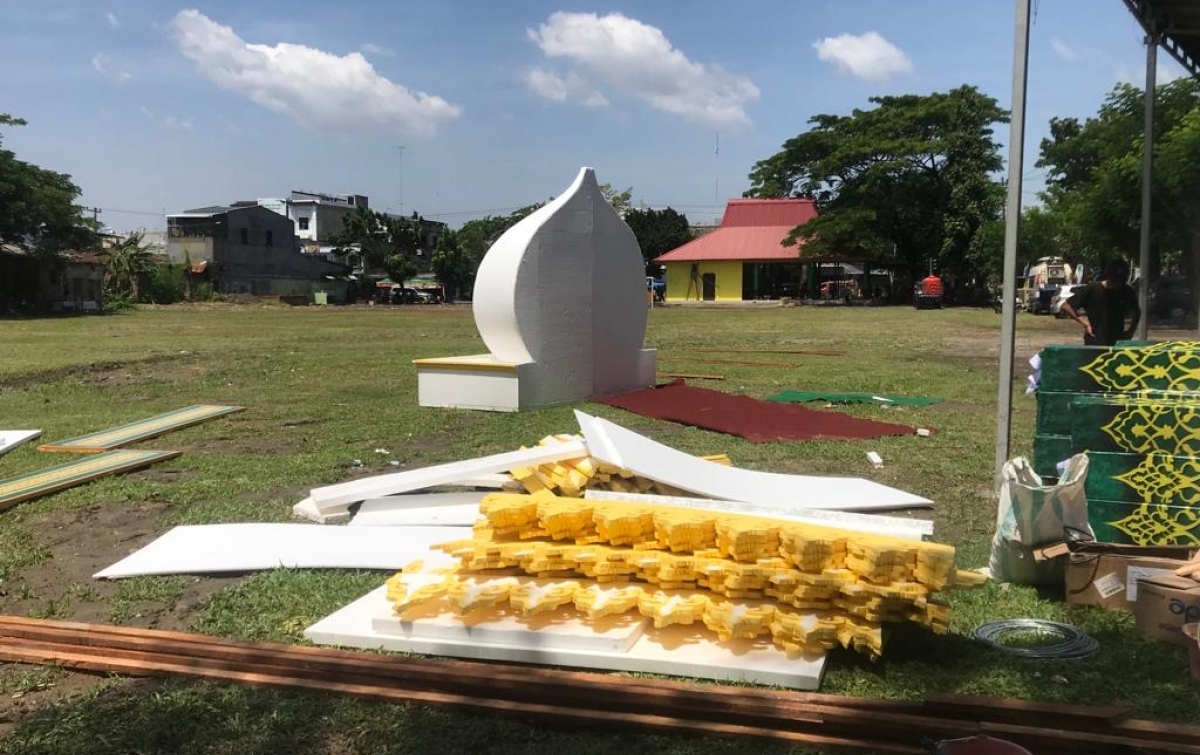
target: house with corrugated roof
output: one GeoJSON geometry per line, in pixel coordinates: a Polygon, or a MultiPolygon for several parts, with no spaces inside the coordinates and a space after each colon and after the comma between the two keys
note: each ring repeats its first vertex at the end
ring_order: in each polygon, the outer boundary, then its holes
{"type": "Polygon", "coordinates": [[[800,276],[800,252],[803,240],[792,246],[782,245],[792,230],[817,216],[814,199],[735,199],[728,202],[721,224],[714,230],[659,257],[654,261],[666,268],[666,301],[702,300],[711,301],[729,301],[778,298],[796,295],[800,276]]]}

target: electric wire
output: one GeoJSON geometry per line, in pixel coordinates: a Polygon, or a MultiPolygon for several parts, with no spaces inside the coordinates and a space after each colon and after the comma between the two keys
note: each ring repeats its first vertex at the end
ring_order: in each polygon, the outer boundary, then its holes
{"type": "Polygon", "coordinates": [[[1076,627],[1068,624],[1037,619],[1012,619],[986,623],[979,626],[973,631],[972,636],[1010,655],[1022,658],[1064,660],[1088,658],[1099,650],[1099,643],[1092,637],[1076,627]],[[1020,647],[1001,643],[1002,638],[1011,633],[1029,631],[1060,637],[1061,642],[1033,647],[1020,647]]]}

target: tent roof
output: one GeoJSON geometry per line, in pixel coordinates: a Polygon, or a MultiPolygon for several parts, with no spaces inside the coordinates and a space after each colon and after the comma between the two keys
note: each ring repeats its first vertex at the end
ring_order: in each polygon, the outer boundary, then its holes
{"type": "Polygon", "coordinates": [[[1200,76],[1200,5],[1193,0],[1124,0],[1126,5],[1150,35],[1160,35],[1163,48],[1170,54],[1193,76],[1200,76]]]}

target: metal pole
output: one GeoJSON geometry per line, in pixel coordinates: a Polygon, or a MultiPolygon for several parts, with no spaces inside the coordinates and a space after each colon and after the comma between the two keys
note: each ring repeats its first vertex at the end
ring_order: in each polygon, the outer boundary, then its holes
{"type": "Polygon", "coordinates": [[[1142,315],[1135,333],[1135,339],[1145,340],[1147,336],[1148,304],[1152,220],[1151,197],[1153,178],[1154,119],[1158,39],[1154,33],[1146,35],[1147,54],[1145,75],[1146,87],[1144,95],[1145,103],[1141,197],[1141,220],[1139,254],[1139,281],[1138,300],[1142,315]]]}
{"type": "Polygon", "coordinates": [[[1016,12],[1014,43],[1013,86],[1010,127],[1007,198],[1005,212],[1005,239],[1004,243],[1002,321],[998,383],[998,404],[995,465],[994,472],[997,490],[1001,482],[1003,466],[1009,457],[1015,336],[1015,309],[1017,253],[1021,214],[1021,198],[1023,175],[1023,159],[1031,0],[1015,0],[1016,12]]]}
{"type": "Polygon", "coordinates": [[[402,218],[404,215],[404,184],[403,155],[406,148],[405,146],[397,146],[399,157],[399,214],[402,218]]]}

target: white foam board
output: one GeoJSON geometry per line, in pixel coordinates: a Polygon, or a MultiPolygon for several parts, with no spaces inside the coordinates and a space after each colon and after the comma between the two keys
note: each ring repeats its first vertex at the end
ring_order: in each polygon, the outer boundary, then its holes
{"type": "Polygon", "coordinates": [[[363,501],[350,522],[350,526],[401,526],[428,525],[469,527],[481,518],[479,506],[486,493],[464,493],[409,494],[363,501]]]}
{"type": "Polygon", "coordinates": [[[515,468],[544,464],[588,455],[587,447],[581,439],[557,443],[440,465],[353,480],[340,484],[313,489],[310,494],[315,509],[322,514],[345,509],[349,504],[367,499],[393,495],[443,485],[456,484],[463,480],[509,471],[515,468]]]}
{"type": "Polygon", "coordinates": [[[435,544],[462,539],[463,529],[454,527],[320,527],[307,524],[250,524],[193,525],[176,527],[148,545],[93,576],[110,579],[151,575],[226,573],[282,568],[399,569],[415,560],[428,560],[437,555],[429,550],[435,544]]]}
{"type": "Polygon", "coordinates": [[[853,510],[882,510],[932,506],[931,500],[865,479],[779,474],[730,467],[701,459],[671,448],[605,420],[576,411],[575,415],[583,432],[591,456],[600,461],[707,498],[747,502],[769,507],[792,506],[814,509],[853,510]]]}
{"type": "Polygon", "coordinates": [[[40,430],[0,430],[0,456],[5,454],[24,444],[40,437],[43,432],[40,430]]]}
{"type": "Polygon", "coordinates": [[[602,617],[595,622],[584,621],[578,612],[570,607],[525,618],[495,608],[475,611],[465,617],[459,615],[448,605],[443,602],[411,609],[400,616],[389,614],[376,615],[372,620],[372,628],[379,633],[421,640],[436,641],[450,640],[463,643],[494,645],[517,645],[527,642],[534,632],[540,647],[567,650],[626,652],[642,635],[649,620],[635,614],[602,617]]]}
{"type": "Polygon", "coordinates": [[[627,493],[612,491],[586,490],[585,498],[591,500],[626,501],[668,506],[675,506],[713,511],[763,516],[805,523],[839,528],[857,532],[872,533],[917,540],[933,535],[933,521],[927,520],[817,509],[807,509],[783,505],[771,506],[733,501],[725,501],[690,497],[627,493]]]}
{"type": "MultiPolygon", "coordinates": [[[[767,640],[719,643],[701,626],[672,626],[659,631],[648,625],[639,639],[625,652],[567,649],[543,645],[537,632],[530,632],[528,637],[505,644],[484,644],[447,638],[412,637],[376,628],[376,620],[386,620],[390,614],[385,587],[381,587],[319,621],[304,631],[306,637],[315,644],[406,652],[482,660],[490,660],[641,673],[647,673],[735,682],[746,682],[812,691],[819,687],[824,670],[825,657],[790,659],[767,640]]],[[[389,628],[385,621],[380,627],[389,628]]]]}

